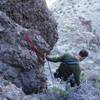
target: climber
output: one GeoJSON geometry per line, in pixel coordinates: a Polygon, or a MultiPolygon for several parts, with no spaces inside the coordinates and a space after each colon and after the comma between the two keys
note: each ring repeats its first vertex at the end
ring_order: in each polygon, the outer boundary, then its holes
{"type": "Polygon", "coordinates": [[[51,57],[46,57],[47,60],[53,62],[61,62],[60,66],[59,67],[54,74],[55,79],[56,78],[59,78],[63,80],[64,81],[69,81],[69,82],[72,88],[73,87],[76,85],[79,86],[80,84],[80,74],[81,70],[80,69],[79,62],[84,60],[88,55],[88,52],[86,50],[82,49],[79,53],[80,54],[76,57],[73,56],[69,54],[65,54],[59,57],[49,58],[51,57]]]}

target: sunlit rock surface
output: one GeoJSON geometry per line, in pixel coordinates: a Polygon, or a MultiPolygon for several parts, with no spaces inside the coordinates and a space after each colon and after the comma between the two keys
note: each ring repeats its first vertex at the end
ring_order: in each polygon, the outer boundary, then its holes
{"type": "MultiPolygon", "coordinates": [[[[80,92],[72,91],[72,92],[69,99],[72,100],[99,100],[100,98],[99,96],[100,88],[96,87],[93,86],[92,83],[94,80],[99,80],[100,78],[99,74],[100,72],[100,32],[99,34],[100,28],[99,22],[100,20],[100,1],[98,0],[56,0],[50,7],[51,10],[57,20],[58,23],[59,39],[57,43],[52,51],[50,56],[58,56],[63,54],[67,52],[73,55],[77,55],[79,51],[83,48],[88,50],[89,52],[89,57],[82,62],[81,61],[80,65],[82,69],[82,73],[81,78],[84,80],[90,80],[87,83],[82,81],[82,87],[77,91],[80,91],[84,93],[82,94],[78,93],[80,92]],[[88,88],[90,84],[91,89],[89,90],[88,88]],[[86,94],[83,92],[85,89],[86,94]],[[99,95],[94,95],[96,93],[99,95]],[[98,75],[99,79],[97,77],[98,75]],[[74,96],[76,97],[73,97],[74,96]]],[[[50,74],[51,76],[48,65],[50,64],[53,73],[57,67],[58,69],[59,64],[49,63],[47,61],[46,66],[46,72],[48,76],[49,80],[48,81],[48,85],[49,87],[56,86],[62,88],[60,89],[65,89],[65,82],[63,85],[61,84],[56,80],[55,79],[53,84],[50,74]]],[[[98,84],[99,84],[100,87],[100,81],[98,84]]]]}

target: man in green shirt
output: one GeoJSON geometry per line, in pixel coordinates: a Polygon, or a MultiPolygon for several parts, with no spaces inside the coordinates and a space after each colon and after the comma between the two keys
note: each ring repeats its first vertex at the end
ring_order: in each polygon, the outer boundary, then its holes
{"type": "Polygon", "coordinates": [[[69,80],[72,88],[73,87],[74,87],[76,83],[78,87],[80,84],[80,76],[81,70],[80,69],[79,62],[83,60],[88,56],[88,52],[87,51],[83,49],[83,50],[80,51],[78,56],[76,57],[73,56],[68,54],[65,54],[59,57],[49,58],[48,56],[47,59],[49,61],[57,63],[55,62],[61,62],[60,66],[59,67],[54,74],[55,79],[56,78],[59,78],[65,81],[68,81],[69,77],[73,76],[75,77],[73,77],[75,81],[74,82],[72,78],[69,80]]]}

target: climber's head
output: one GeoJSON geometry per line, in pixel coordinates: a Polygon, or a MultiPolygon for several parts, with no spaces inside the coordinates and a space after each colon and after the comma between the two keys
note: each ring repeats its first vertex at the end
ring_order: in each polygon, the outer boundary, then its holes
{"type": "Polygon", "coordinates": [[[87,56],[88,58],[88,51],[84,50],[83,48],[79,53],[79,60],[81,61],[85,59],[87,56]]]}

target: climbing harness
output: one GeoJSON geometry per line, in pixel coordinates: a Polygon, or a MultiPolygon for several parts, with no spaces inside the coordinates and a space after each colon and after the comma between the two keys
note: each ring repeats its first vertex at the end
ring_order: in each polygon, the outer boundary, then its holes
{"type": "Polygon", "coordinates": [[[79,62],[77,61],[62,61],[63,63],[71,65],[72,64],[79,64],[79,62]]]}

